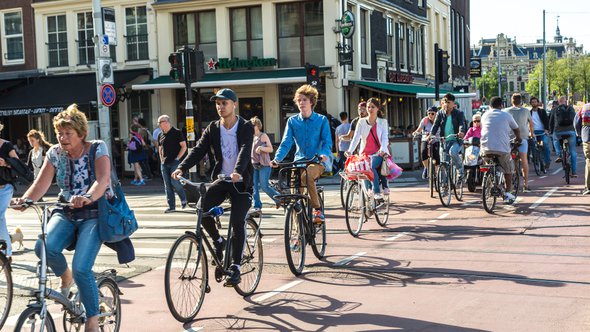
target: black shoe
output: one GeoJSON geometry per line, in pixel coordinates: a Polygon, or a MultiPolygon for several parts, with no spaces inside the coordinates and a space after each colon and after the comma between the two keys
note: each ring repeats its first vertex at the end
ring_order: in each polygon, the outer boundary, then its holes
{"type": "Polygon", "coordinates": [[[166,213],[172,213],[176,211],[174,208],[168,208],[163,212],[166,213]]]}
{"type": "Polygon", "coordinates": [[[557,157],[559,158],[556,158],[555,163],[561,163],[562,162],[562,158],[561,157],[557,157]]]}
{"type": "Polygon", "coordinates": [[[184,209],[187,207],[187,201],[183,201],[185,202],[181,202],[181,208],[184,209]]]}
{"type": "Polygon", "coordinates": [[[215,254],[220,262],[224,261],[223,260],[223,255],[226,243],[226,240],[222,237],[219,238],[223,241],[219,242],[220,241],[214,241],[215,253],[215,254]]]}
{"type": "Polygon", "coordinates": [[[241,273],[238,266],[234,265],[233,264],[230,268],[230,273],[225,283],[226,288],[227,287],[233,287],[240,283],[241,281],[241,273]]]}

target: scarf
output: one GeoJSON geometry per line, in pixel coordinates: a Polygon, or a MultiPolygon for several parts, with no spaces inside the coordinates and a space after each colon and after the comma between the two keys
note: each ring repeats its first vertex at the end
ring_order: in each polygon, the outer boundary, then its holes
{"type": "Polygon", "coordinates": [[[61,190],[60,196],[66,201],[69,201],[71,197],[71,182],[73,169],[72,168],[72,163],[68,157],[67,151],[60,149],[58,157],[58,166],[56,172],[56,181],[58,186],[61,190]]]}

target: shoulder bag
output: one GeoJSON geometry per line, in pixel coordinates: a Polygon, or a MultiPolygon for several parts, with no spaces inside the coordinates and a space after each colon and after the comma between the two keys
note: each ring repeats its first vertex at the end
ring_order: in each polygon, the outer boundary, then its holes
{"type": "MultiPolygon", "coordinates": [[[[138,228],[138,224],[134,213],[129,207],[127,203],[118,178],[111,162],[111,178],[112,188],[115,196],[107,200],[106,193],[97,200],[98,206],[98,228],[99,236],[102,242],[111,243],[118,242],[124,240],[133,234],[138,228]]],[[[95,162],[98,143],[93,141],[89,155],[91,175],[91,184],[95,181],[96,177],[95,162]]]]}

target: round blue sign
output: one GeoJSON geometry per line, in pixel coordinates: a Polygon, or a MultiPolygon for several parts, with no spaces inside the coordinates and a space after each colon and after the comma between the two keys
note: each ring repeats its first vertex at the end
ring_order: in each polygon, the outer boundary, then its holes
{"type": "Polygon", "coordinates": [[[102,104],[108,107],[110,107],[115,104],[116,98],[116,93],[114,87],[110,84],[105,84],[101,86],[100,95],[102,104]]]}

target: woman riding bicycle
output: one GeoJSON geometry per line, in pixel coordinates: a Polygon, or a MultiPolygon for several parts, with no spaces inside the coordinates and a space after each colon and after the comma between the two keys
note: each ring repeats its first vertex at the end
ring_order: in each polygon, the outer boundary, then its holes
{"type": "Polygon", "coordinates": [[[429,141],[426,134],[431,132],[438,109],[436,106],[431,106],[427,112],[427,116],[422,119],[419,126],[413,133],[414,137],[415,136],[422,133],[421,148],[421,158],[424,168],[422,175],[422,179],[427,179],[429,175],[428,174],[428,164],[431,157],[436,161],[436,165],[440,163],[439,144],[438,142],[433,142],[433,147],[432,156],[429,155],[428,147],[429,141]]]}
{"type": "MultiPolygon", "coordinates": [[[[54,210],[48,225],[46,248],[48,264],[56,275],[61,278],[61,293],[67,297],[75,280],[79,290],[81,300],[85,308],[87,317],[85,331],[98,331],[98,318],[99,310],[98,290],[93,271],[93,266],[101,246],[97,225],[98,219],[98,205],[96,201],[107,192],[107,196],[113,196],[110,186],[111,180],[111,164],[106,144],[97,140],[98,146],[96,152],[95,166],[96,182],[90,183],[89,151],[93,143],[86,140],[88,132],[88,123],[85,114],[78,110],[77,104],[73,104],[53,118],[53,124],[59,144],[50,148],[38,177],[21,198],[13,200],[12,205],[22,205],[28,200],[36,201],[43,197],[51,185],[53,177],[57,174],[57,183],[60,189],[59,200],[65,202],[69,202],[71,207],[54,210]],[[66,248],[75,244],[75,251],[71,271],[62,251],[66,248]]],[[[41,241],[37,240],[35,251],[38,257],[41,252],[41,241]]]]}
{"type": "MultiPolygon", "coordinates": [[[[375,199],[382,199],[380,184],[380,179],[382,177],[381,182],[386,183],[387,179],[381,175],[379,170],[385,157],[389,155],[388,142],[388,125],[386,120],[378,117],[380,110],[379,100],[375,98],[370,98],[367,102],[368,117],[359,120],[350,146],[346,154],[351,156],[360,142],[360,153],[371,158],[371,164],[374,176],[372,183],[372,188],[375,195],[375,199]]],[[[365,185],[369,188],[369,181],[365,181],[365,185]]]]}

